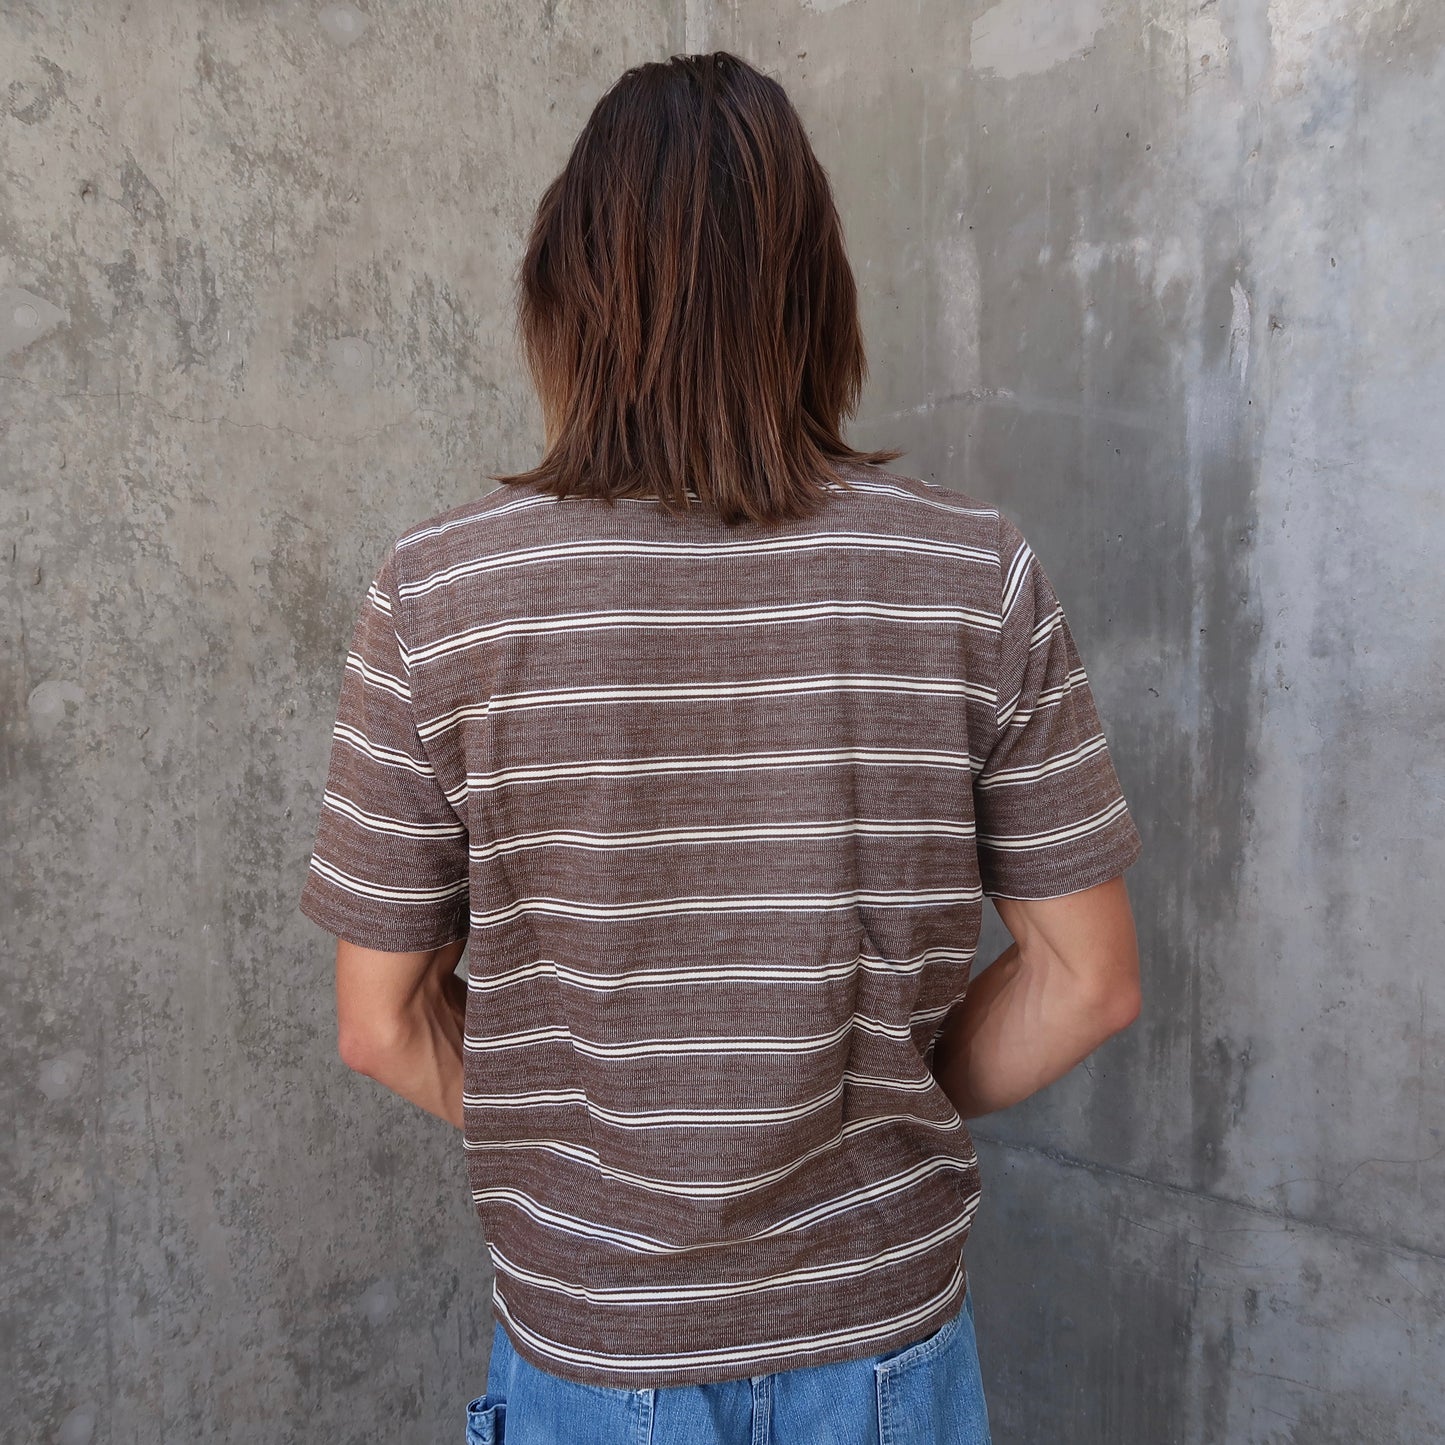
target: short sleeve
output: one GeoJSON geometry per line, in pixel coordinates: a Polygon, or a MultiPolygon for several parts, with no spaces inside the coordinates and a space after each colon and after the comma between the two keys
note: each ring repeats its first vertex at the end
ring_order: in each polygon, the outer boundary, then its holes
{"type": "Polygon", "coordinates": [[[1122,873],[1139,857],[1143,844],[1114,769],[1088,679],[1062,606],[1036,556],[1016,525],[1000,515],[1001,595],[995,730],[974,783],[976,839],[980,875],[985,895],[1032,899],[1058,896],[1088,888],[1122,873]]]}
{"type": "Polygon", "coordinates": [[[395,549],[391,548],[371,583],[356,619],[343,671],[327,776],[312,855],[299,900],[300,911],[330,933],[361,946],[389,952],[420,952],[466,937],[469,924],[468,831],[442,787],[415,725],[407,651],[399,635],[395,549]]]}

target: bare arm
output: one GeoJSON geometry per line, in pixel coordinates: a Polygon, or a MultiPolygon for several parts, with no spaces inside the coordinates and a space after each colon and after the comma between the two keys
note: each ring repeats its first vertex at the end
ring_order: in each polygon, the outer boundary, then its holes
{"type": "Polygon", "coordinates": [[[1062,1077],[1108,1038],[1133,1023],[1141,1007],[1137,939],[1123,876],[1063,897],[1042,900],[994,899],[999,915],[1015,941],[975,979],[936,1042],[932,1071],[960,1115],[966,1119],[1008,1108],[1062,1077]]]}
{"type": "Polygon", "coordinates": [[[393,953],[368,949],[338,939],[336,970],[339,1053],[348,1067],[369,1077],[411,1102],[462,1129],[462,1060],[467,991],[465,981],[454,972],[466,945],[463,939],[427,953],[393,953]]]}

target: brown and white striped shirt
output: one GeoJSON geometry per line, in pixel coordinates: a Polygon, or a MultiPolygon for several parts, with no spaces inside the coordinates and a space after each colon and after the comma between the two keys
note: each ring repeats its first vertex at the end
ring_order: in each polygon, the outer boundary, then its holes
{"type": "Polygon", "coordinates": [[[967,987],[986,895],[1038,898],[1080,890],[1123,872],[1142,850],[1066,618],[1023,534],[999,510],[959,492],[873,468],[846,467],[819,516],[770,528],[670,514],[656,501],[562,499],[506,486],[410,529],[389,548],[360,611],[345,666],[324,799],[300,909],[329,932],[375,950],[418,951],[469,938],[463,1132],[469,1180],[495,1270],[494,1305],[524,1359],[571,1380],[633,1388],[722,1380],[868,1356],[929,1335],[962,1305],[963,1247],[981,1191],[971,1134],[930,1073],[933,1041],[967,987]]]}

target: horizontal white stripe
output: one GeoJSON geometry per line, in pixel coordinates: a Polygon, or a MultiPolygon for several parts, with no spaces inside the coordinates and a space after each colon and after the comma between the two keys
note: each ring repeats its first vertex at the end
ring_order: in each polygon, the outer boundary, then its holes
{"type": "Polygon", "coordinates": [[[1083,838],[1106,827],[1127,810],[1126,800],[1120,797],[1100,811],[1067,826],[1030,834],[1008,835],[991,834],[979,836],[979,843],[995,851],[1026,852],[1044,849],[1083,838]]]}
{"type": "Polygon", "coordinates": [[[561,830],[511,834],[485,841],[473,841],[470,857],[477,861],[524,850],[545,847],[573,847],[589,851],[602,851],[749,841],[800,841],[850,836],[891,837],[949,837],[966,840],[974,838],[975,825],[972,820],[923,819],[909,820],[851,818],[825,821],[645,830],[611,833],[577,830],[561,830]]]}
{"type": "MultiPolygon", "coordinates": [[[[931,1074],[925,1074],[924,1078],[909,1080],[900,1080],[883,1076],[865,1074],[855,1070],[845,1070],[844,1078],[847,1082],[858,1087],[889,1089],[905,1092],[925,1093],[934,1090],[936,1081],[931,1074]]],[[[903,1037],[911,1037],[911,1029],[905,1028],[898,1032],[890,1025],[889,1033],[901,1032],[903,1037]]]]}
{"type": "MultiPolygon", "coordinates": [[[[640,1039],[622,1043],[604,1043],[576,1036],[566,1025],[554,1025],[489,1036],[464,1035],[465,1050],[480,1054],[563,1041],[578,1053],[598,1059],[626,1059],[671,1055],[721,1056],[731,1054],[781,1055],[823,1052],[846,1038],[856,1028],[863,1032],[902,1040],[911,1037],[911,1027],[855,1013],[848,1020],[829,1032],[819,1034],[768,1036],[725,1035],[640,1039]]],[[[918,1087],[930,1087],[927,1079],[918,1087]]]]}
{"type": "Polygon", "coordinates": [[[1047,777],[1081,765],[1097,754],[1107,750],[1107,741],[1100,731],[1073,748],[1039,763],[1003,769],[979,777],[975,784],[976,790],[985,792],[994,788],[1032,784],[1047,777]]]}
{"type": "Polygon", "coordinates": [[[858,967],[869,972],[906,976],[918,973],[931,963],[967,965],[976,957],[976,948],[937,947],[902,961],[892,962],[864,955],[826,965],[744,964],[732,963],[624,970],[616,973],[596,972],[541,959],[486,977],[474,974],[468,980],[469,991],[488,994],[545,976],[576,988],[604,993],[637,987],[691,986],[700,983],[715,985],[733,983],[750,987],[759,982],[813,984],[851,975],[858,967]]]}
{"type": "Polygon", "coordinates": [[[841,1078],[833,1087],[799,1104],[746,1110],[618,1110],[605,1107],[592,1100],[584,1090],[568,1088],[488,1095],[464,1092],[463,1103],[466,1109],[563,1108],[580,1104],[590,1117],[618,1128],[632,1129],[681,1128],[722,1128],[767,1127],[803,1119],[835,1102],[844,1092],[846,1080],[841,1078]]]}
{"type": "Polygon", "coordinates": [[[589,759],[566,763],[511,767],[466,776],[466,788],[472,793],[530,782],[553,782],[564,778],[613,777],[824,767],[845,765],[933,767],[955,771],[971,771],[969,755],[965,752],[939,750],[850,747],[833,749],[806,749],[782,752],[757,752],[589,759]]]}
{"type": "Polygon", "coordinates": [[[919,625],[950,624],[996,634],[1000,620],[990,613],[964,607],[906,606],[863,600],[834,600],[751,608],[620,610],[599,610],[532,617],[516,617],[442,636],[407,653],[412,665],[428,663],[485,644],[520,636],[574,635],[599,630],[656,630],[712,632],[745,627],[772,626],[858,618],[911,623],[919,625]]]}
{"type": "Polygon", "coordinates": [[[730,1035],[642,1039],[624,1044],[604,1043],[576,1036],[566,1025],[548,1026],[488,1036],[464,1035],[464,1051],[481,1055],[561,1041],[583,1056],[601,1059],[628,1059],[673,1055],[699,1055],[712,1057],[736,1054],[755,1055],[786,1055],[822,1052],[834,1046],[853,1032],[854,1021],[850,1019],[832,1031],[815,1035],[752,1036],[730,1035]]]}
{"type": "MultiPolygon", "coordinates": [[[[912,1029],[910,1024],[890,1022],[855,1013],[853,1023],[859,1031],[900,1041],[911,1038],[912,1029]]],[[[856,1077],[858,1082],[872,1083],[880,1081],[860,1075],[856,1077]]],[[[922,1087],[928,1087],[926,1080],[922,1087]]],[[[882,1080],[889,1083],[894,1081],[882,1080]]]]}
{"type": "Polygon", "coordinates": [[[391,887],[374,884],[343,871],[318,854],[313,853],[309,868],[323,879],[358,897],[383,902],[413,905],[426,905],[451,899],[466,894],[469,887],[468,879],[440,887],[391,887]]]}
{"type": "Polygon", "coordinates": [[[581,539],[501,550],[448,566],[397,587],[402,602],[471,577],[513,568],[550,563],[584,564],[625,557],[690,562],[700,560],[716,561],[727,557],[758,558],[812,552],[866,551],[914,555],[998,567],[998,555],[989,549],[928,538],[865,532],[824,531],[758,539],[674,542],[589,536],[581,539]]]}
{"type": "Polygon", "coordinates": [[[519,1322],[507,1304],[494,1275],[493,1306],[510,1330],[540,1353],[562,1362],[605,1369],[612,1373],[633,1371],[644,1373],[700,1366],[730,1368],[741,1375],[750,1361],[782,1354],[810,1354],[843,1346],[864,1345],[869,1341],[922,1322],[934,1315],[945,1302],[962,1298],[965,1281],[962,1254],[949,1281],[942,1290],[918,1306],[881,1319],[814,1334],[762,1340],[746,1350],[733,1347],[658,1355],[625,1355],[611,1352],[584,1351],[556,1343],[519,1322]]]}
{"type": "Polygon", "coordinates": [[[348,652],[344,665],[345,669],[355,672],[364,683],[378,688],[393,695],[403,702],[409,704],[413,701],[410,686],[407,679],[393,675],[371,664],[357,652],[348,652]]]}
{"type": "Polygon", "coordinates": [[[593,903],[559,897],[523,896],[500,908],[471,914],[471,926],[476,929],[490,928],[520,917],[549,916],[611,921],[690,914],[726,914],[740,912],[820,912],[855,909],[858,905],[917,909],[927,906],[961,905],[982,901],[983,894],[979,885],[949,889],[853,890],[835,894],[728,894],[654,898],[619,904],[593,903]]]}
{"type": "Polygon", "coordinates": [[[960,994],[939,1005],[923,1010],[916,1010],[910,1014],[910,1024],[915,1025],[922,1023],[934,1022],[944,1018],[959,1002],[964,995],[960,994]]]}
{"type": "Polygon", "coordinates": [[[367,831],[423,839],[453,839],[467,837],[467,829],[460,822],[452,824],[441,823],[431,824],[401,820],[363,810],[348,799],[328,788],[323,794],[323,807],[343,816],[367,831]]]}
{"type": "Polygon", "coordinates": [[[962,696],[993,707],[996,699],[993,689],[970,681],[882,674],[824,674],[698,683],[658,683],[627,686],[607,685],[565,689],[544,689],[496,694],[476,703],[463,705],[418,724],[418,734],[426,740],[448,732],[462,722],[486,719],[490,714],[526,709],[577,706],[591,707],[639,701],[654,704],[670,701],[727,700],[788,695],[873,693],[912,696],[962,696]]]}

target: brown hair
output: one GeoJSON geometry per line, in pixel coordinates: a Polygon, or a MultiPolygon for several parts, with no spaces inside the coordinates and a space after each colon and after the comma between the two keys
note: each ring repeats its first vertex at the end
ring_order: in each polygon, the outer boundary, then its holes
{"type": "Polygon", "coordinates": [[[547,450],[537,468],[493,480],[538,487],[557,496],[655,497],[676,513],[697,501],[729,524],[805,518],[824,500],[826,480],[846,485],[831,462],[890,462],[900,451],[857,452],[841,440],[841,423],[855,411],[866,372],[854,281],[827,177],[782,86],[728,52],[644,64],[626,71],[594,108],[563,170],[542,195],[519,276],[518,326],[547,423],[547,450]]]}

